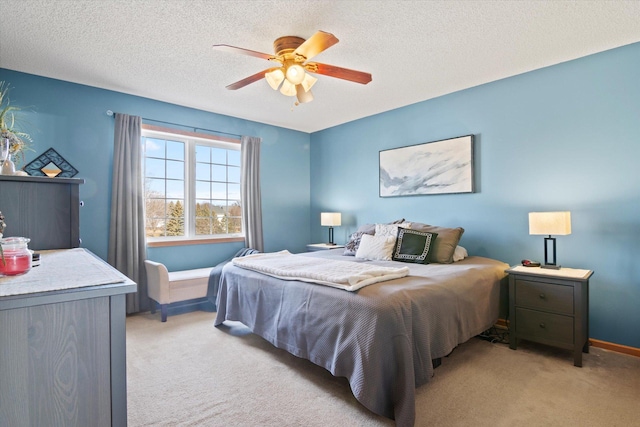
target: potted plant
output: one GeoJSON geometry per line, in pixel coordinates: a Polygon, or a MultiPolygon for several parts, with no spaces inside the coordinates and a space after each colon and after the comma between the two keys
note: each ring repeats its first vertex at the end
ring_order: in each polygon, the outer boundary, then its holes
{"type": "Polygon", "coordinates": [[[7,145],[8,153],[7,161],[11,161],[11,157],[22,162],[24,161],[24,152],[29,148],[28,143],[33,142],[29,134],[18,129],[19,125],[16,115],[22,108],[12,105],[8,96],[10,86],[1,80],[0,85],[0,142],[7,145]]]}

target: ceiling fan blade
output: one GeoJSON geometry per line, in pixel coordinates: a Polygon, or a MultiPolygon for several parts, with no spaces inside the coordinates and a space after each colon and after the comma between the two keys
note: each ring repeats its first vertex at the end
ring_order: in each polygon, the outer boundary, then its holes
{"type": "Polygon", "coordinates": [[[321,63],[305,63],[305,69],[310,72],[329,76],[362,84],[367,84],[373,79],[370,73],[363,72],[330,65],[321,63]]]}
{"type": "Polygon", "coordinates": [[[224,44],[219,44],[211,46],[215,49],[228,52],[239,53],[244,55],[251,56],[263,59],[270,60],[274,60],[277,58],[273,55],[259,52],[251,50],[224,44]]]}
{"type": "Polygon", "coordinates": [[[302,55],[308,60],[325,50],[334,45],[339,41],[333,34],[322,31],[317,31],[316,33],[300,45],[293,53],[297,55],[302,55]]]}
{"type": "Polygon", "coordinates": [[[255,74],[245,78],[239,81],[226,86],[226,89],[231,90],[236,90],[246,86],[261,79],[265,77],[265,74],[281,67],[274,67],[259,72],[255,74]]]}

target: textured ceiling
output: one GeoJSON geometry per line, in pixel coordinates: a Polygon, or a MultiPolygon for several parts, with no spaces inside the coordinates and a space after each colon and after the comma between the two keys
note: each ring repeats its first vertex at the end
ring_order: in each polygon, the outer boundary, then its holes
{"type": "Polygon", "coordinates": [[[0,67],[108,89],[307,132],[311,132],[492,81],[635,42],[640,41],[640,1],[245,1],[145,0],[0,0],[0,67]],[[374,80],[366,86],[320,75],[313,89],[315,101],[294,107],[294,99],[273,91],[263,79],[237,91],[226,91],[225,86],[269,67],[269,61],[211,49],[212,44],[228,44],[271,54],[273,40],[286,34],[307,38],[318,30],[331,32],[341,41],[313,59],[319,62],[369,72],[374,80]]]}

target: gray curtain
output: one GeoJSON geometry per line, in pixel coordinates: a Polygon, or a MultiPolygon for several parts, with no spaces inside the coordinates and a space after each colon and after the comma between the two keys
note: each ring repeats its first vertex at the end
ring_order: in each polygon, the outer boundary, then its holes
{"type": "Polygon", "coordinates": [[[256,249],[261,252],[264,252],[262,220],[261,194],[260,183],[260,148],[261,138],[255,137],[241,136],[241,153],[242,157],[241,168],[241,193],[242,217],[243,227],[245,234],[245,245],[249,248],[256,249]]]}
{"type": "Polygon", "coordinates": [[[142,162],[143,152],[141,144],[141,117],[115,113],[114,147],[111,210],[108,256],[108,263],[138,284],[137,293],[127,294],[127,314],[147,310],[149,306],[144,265],[146,257],[146,248],[144,223],[144,202],[142,162]]]}

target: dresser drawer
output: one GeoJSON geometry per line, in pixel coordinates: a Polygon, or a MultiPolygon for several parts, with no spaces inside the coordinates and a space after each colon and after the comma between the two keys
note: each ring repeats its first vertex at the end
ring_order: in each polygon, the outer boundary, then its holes
{"type": "Polygon", "coordinates": [[[515,289],[515,306],[524,307],[563,314],[572,315],[574,314],[573,300],[573,287],[555,284],[517,279],[515,289]]]}
{"type": "Polygon", "coordinates": [[[545,342],[549,344],[559,344],[565,346],[573,345],[574,341],[574,329],[573,318],[568,316],[547,313],[521,308],[516,308],[516,313],[517,335],[522,338],[540,342],[545,342]]]}

